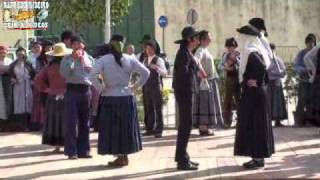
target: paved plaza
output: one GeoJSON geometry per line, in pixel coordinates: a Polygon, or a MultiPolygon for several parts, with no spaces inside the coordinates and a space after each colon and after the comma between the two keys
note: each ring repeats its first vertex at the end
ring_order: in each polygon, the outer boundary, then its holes
{"type": "Polygon", "coordinates": [[[264,170],[255,170],[251,171],[245,170],[241,167],[242,163],[248,160],[248,158],[237,157],[233,157],[234,129],[217,131],[215,136],[207,137],[198,137],[198,133],[195,129],[190,140],[189,149],[190,154],[194,160],[200,162],[200,169],[196,171],[177,172],[175,168],[174,157],[176,134],[176,130],[166,130],[163,139],[156,139],[152,137],[143,138],[144,149],[140,152],[130,156],[130,162],[129,166],[121,168],[111,168],[105,165],[114,158],[111,156],[101,156],[96,154],[97,140],[97,133],[91,133],[91,143],[93,159],[77,160],[67,160],[67,157],[62,154],[55,155],[50,152],[53,150],[50,146],[41,145],[41,136],[37,133],[4,133],[0,134],[0,178],[9,179],[121,179],[228,179],[232,178],[237,179],[261,179],[288,178],[320,178],[320,137],[318,128],[278,128],[274,130],[276,143],[276,154],[271,158],[266,160],[266,166],[264,170]]]}

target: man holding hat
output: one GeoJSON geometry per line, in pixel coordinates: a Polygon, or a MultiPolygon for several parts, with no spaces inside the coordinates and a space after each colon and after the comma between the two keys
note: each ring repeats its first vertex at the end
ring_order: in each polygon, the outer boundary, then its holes
{"type": "Polygon", "coordinates": [[[198,33],[193,27],[185,27],[182,32],[182,39],[175,42],[176,44],[180,44],[180,47],[177,53],[174,64],[173,81],[173,88],[179,111],[179,120],[177,140],[175,159],[177,163],[177,170],[197,170],[199,164],[191,161],[189,156],[187,152],[187,147],[192,127],[192,95],[195,90],[195,75],[197,71],[198,67],[197,63],[194,57],[192,52],[197,48],[199,44],[199,40],[198,33]]]}
{"type": "Polygon", "coordinates": [[[167,72],[164,61],[163,59],[156,55],[157,47],[157,42],[154,40],[150,40],[145,43],[146,47],[146,51],[147,57],[144,58],[143,63],[150,71],[150,77],[146,83],[143,87],[143,98],[145,103],[144,106],[145,111],[148,115],[146,121],[146,131],[145,135],[153,135],[157,138],[162,137],[163,126],[163,122],[162,105],[163,107],[162,98],[162,86],[161,77],[166,76],[167,72]]]}
{"type": "Polygon", "coordinates": [[[71,45],[73,50],[72,54],[64,57],[61,63],[60,68],[60,72],[62,76],[66,79],[67,85],[67,90],[65,96],[65,121],[66,125],[65,148],[65,153],[70,159],[85,158],[91,158],[90,152],[89,139],[89,122],[88,124],[89,116],[89,88],[91,85],[89,78],[89,74],[92,68],[93,61],[90,57],[84,50],[84,42],[81,37],[77,36],[73,36],[71,39],[71,45]]]}

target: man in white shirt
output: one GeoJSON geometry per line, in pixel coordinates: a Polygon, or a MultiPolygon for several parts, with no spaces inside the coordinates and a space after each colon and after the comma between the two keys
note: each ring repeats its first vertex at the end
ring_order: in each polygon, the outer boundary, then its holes
{"type": "Polygon", "coordinates": [[[143,63],[150,71],[150,76],[147,82],[143,87],[144,108],[145,112],[145,118],[146,133],[145,131],[144,136],[153,135],[157,138],[161,138],[163,129],[163,122],[162,105],[163,107],[162,98],[162,77],[166,76],[167,72],[164,60],[156,55],[157,48],[157,44],[155,40],[151,40],[146,43],[146,51],[147,57],[143,59],[143,63]]]}

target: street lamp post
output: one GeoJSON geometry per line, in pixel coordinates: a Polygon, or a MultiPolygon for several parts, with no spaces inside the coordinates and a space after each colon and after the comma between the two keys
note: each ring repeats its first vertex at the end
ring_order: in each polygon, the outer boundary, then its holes
{"type": "Polygon", "coordinates": [[[111,10],[110,12],[111,7],[111,3],[110,1],[112,0],[106,0],[106,11],[105,26],[105,43],[108,43],[110,39],[111,33],[111,10]]]}

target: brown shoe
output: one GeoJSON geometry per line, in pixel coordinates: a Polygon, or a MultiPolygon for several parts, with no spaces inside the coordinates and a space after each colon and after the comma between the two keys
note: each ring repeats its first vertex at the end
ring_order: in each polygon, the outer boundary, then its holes
{"type": "Polygon", "coordinates": [[[129,162],[128,159],[128,157],[126,156],[120,156],[115,160],[113,161],[108,163],[109,166],[119,167],[123,166],[127,166],[129,162]]]}

